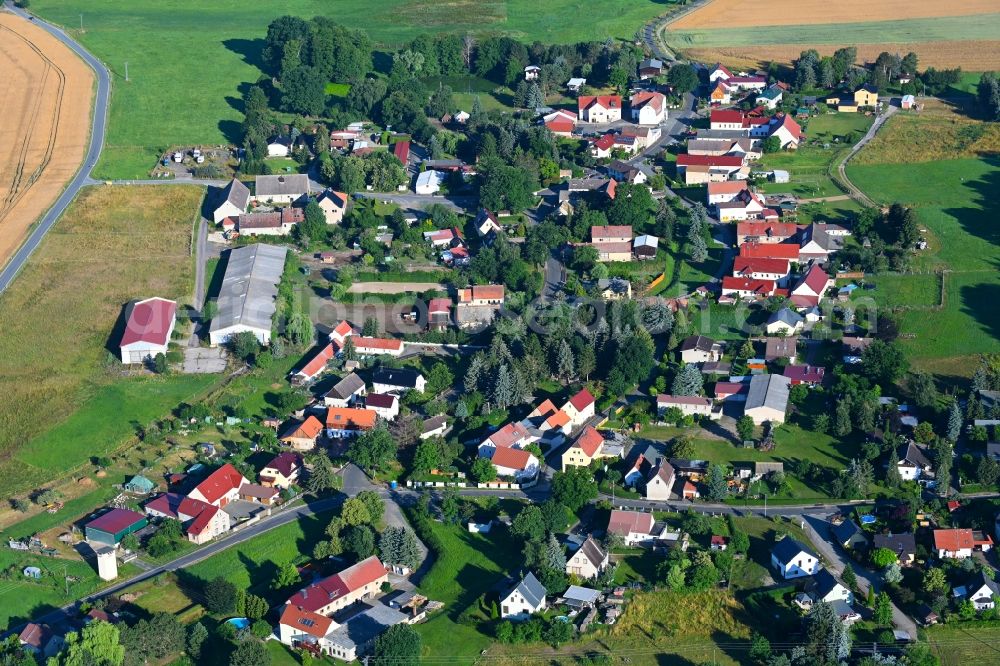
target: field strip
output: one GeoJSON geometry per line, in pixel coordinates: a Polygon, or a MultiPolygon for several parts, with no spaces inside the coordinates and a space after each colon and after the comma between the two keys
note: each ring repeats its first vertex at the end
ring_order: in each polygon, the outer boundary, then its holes
{"type": "Polygon", "coordinates": [[[739,16],[739,24],[745,26],[766,25],[794,25],[809,17],[815,17],[815,23],[854,23],[861,17],[866,21],[894,19],[900,17],[913,19],[982,14],[995,12],[997,8],[996,0],[967,0],[961,3],[943,3],[926,0],[880,0],[874,3],[869,0],[841,0],[833,4],[827,0],[762,0],[755,5],[755,11],[747,13],[745,0],[711,0],[681,16],[673,24],[677,29],[724,28],[734,25],[734,16],[739,16]]]}
{"type": "Polygon", "coordinates": [[[770,25],[751,27],[708,29],[678,29],[674,26],[666,31],[667,44],[678,48],[720,46],[732,47],[777,44],[827,44],[850,45],[855,43],[916,42],[996,40],[1000,32],[1000,12],[968,16],[859,22],[855,23],[826,23],[787,25],[770,25]]]}

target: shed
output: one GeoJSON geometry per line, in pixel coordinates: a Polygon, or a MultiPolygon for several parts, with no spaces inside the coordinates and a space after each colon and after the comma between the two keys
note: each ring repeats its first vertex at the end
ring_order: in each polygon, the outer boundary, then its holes
{"type": "Polygon", "coordinates": [[[778,183],[788,183],[790,179],[789,171],[783,170],[779,170],[775,169],[772,173],[772,178],[773,182],[778,183]]]}
{"type": "Polygon", "coordinates": [[[126,491],[137,494],[148,494],[153,491],[155,487],[155,483],[143,475],[134,475],[131,480],[126,483],[124,487],[126,491]]]}
{"type": "Polygon", "coordinates": [[[563,595],[563,599],[566,605],[575,608],[582,608],[595,605],[600,595],[599,590],[574,585],[570,585],[563,595]]]}
{"type": "Polygon", "coordinates": [[[115,547],[124,536],[139,531],[148,524],[147,518],[144,514],[126,509],[114,508],[86,524],[85,531],[87,541],[115,547]]]}

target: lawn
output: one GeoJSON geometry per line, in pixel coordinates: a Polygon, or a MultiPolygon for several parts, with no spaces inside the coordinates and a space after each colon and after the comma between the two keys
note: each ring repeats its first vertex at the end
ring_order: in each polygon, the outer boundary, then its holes
{"type": "Polygon", "coordinates": [[[744,302],[733,305],[720,305],[712,301],[697,301],[689,307],[688,314],[692,329],[692,334],[704,335],[717,340],[736,341],[745,339],[754,326],[761,326],[770,314],[761,308],[751,308],[744,302]]]}
{"type": "Polygon", "coordinates": [[[878,307],[894,309],[898,308],[909,309],[927,309],[941,306],[941,275],[932,273],[889,273],[873,276],[865,281],[876,286],[875,290],[855,290],[852,295],[852,300],[872,299],[878,307]]]}
{"type": "Polygon", "coordinates": [[[485,634],[476,627],[477,622],[487,619],[479,610],[480,599],[495,585],[522,565],[521,544],[510,537],[507,530],[501,529],[485,535],[468,533],[460,526],[431,522],[432,528],[442,545],[442,550],[434,553],[434,563],[419,585],[419,590],[430,598],[445,603],[444,609],[433,615],[426,623],[416,626],[423,639],[423,654],[431,658],[446,657],[472,657],[491,645],[492,637],[485,634]],[[475,620],[466,616],[478,616],[475,620]]]}
{"type": "Polygon", "coordinates": [[[582,0],[556,0],[545,5],[525,0],[434,2],[430,0],[388,0],[376,4],[347,0],[333,5],[322,0],[264,0],[260,2],[175,0],[124,4],[115,0],[34,0],[31,10],[64,27],[110,68],[113,79],[108,138],[97,171],[99,178],[133,178],[146,176],[163,150],[174,145],[220,145],[239,141],[242,91],[260,76],[261,51],[268,23],[282,15],[291,14],[309,18],[321,14],[352,28],[363,28],[381,46],[400,44],[419,35],[439,33],[507,33],[524,40],[563,43],[614,38],[631,40],[642,24],[670,9],[671,5],[655,0],[634,0],[626,4],[593,5],[582,0]],[[129,81],[125,81],[125,63],[128,62],[129,81]],[[587,21],[567,19],[586,15],[587,21]]]}
{"type": "Polygon", "coordinates": [[[928,628],[925,632],[925,637],[930,644],[934,653],[941,659],[941,666],[962,666],[966,664],[1000,664],[1000,626],[966,628],[960,625],[940,625],[928,628]]]}
{"type": "Polygon", "coordinates": [[[1000,316],[994,305],[1000,292],[996,268],[1000,255],[1000,231],[995,223],[1000,209],[995,194],[1000,188],[1000,158],[938,160],[908,164],[851,164],[848,176],[879,203],[899,202],[916,208],[920,220],[926,229],[929,248],[919,253],[914,261],[915,267],[924,271],[946,269],[944,307],[931,318],[918,309],[904,313],[902,324],[903,344],[917,366],[942,374],[967,376],[973,367],[969,360],[971,355],[1000,351],[1000,316]]]}
{"type": "Polygon", "coordinates": [[[121,332],[123,308],[130,300],[157,295],[187,303],[192,289],[193,265],[190,247],[193,225],[205,192],[200,187],[100,187],[87,188],[45,239],[14,284],[0,298],[0,391],[6,398],[0,402],[0,474],[6,480],[5,495],[23,492],[87,461],[90,456],[117,448],[134,435],[135,428],[165,414],[180,401],[200,393],[217,379],[211,376],[126,377],[104,362],[121,332]]]}
{"type": "Polygon", "coordinates": [[[811,45],[855,43],[924,42],[959,40],[993,40],[1000,31],[1000,13],[975,15],[842,23],[826,23],[681,30],[670,30],[666,34],[668,44],[680,48],[725,46],[733,47],[775,44],[800,44],[811,45]]]}
{"type": "Polygon", "coordinates": [[[866,131],[873,120],[862,114],[821,114],[804,123],[807,140],[798,150],[773,153],[764,155],[761,160],[761,166],[767,169],[777,169],[789,171],[790,183],[765,183],[761,189],[766,193],[792,193],[803,198],[838,196],[844,193],[831,177],[831,171],[839,160],[843,158],[854,141],[866,131]]]}

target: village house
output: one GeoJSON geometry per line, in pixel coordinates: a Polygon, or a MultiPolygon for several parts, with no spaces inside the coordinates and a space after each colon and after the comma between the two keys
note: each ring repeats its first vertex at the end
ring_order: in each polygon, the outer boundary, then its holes
{"type": "Polygon", "coordinates": [[[622,120],[622,97],[617,95],[604,95],[602,96],[579,96],[578,101],[578,114],[581,121],[589,123],[599,123],[604,124],[622,120]]]}
{"type": "Polygon", "coordinates": [[[769,362],[785,360],[789,363],[794,363],[797,355],[797,351],[798,337],[767,337],[765,340],[765,349],[764,360],[769,362]]]}
{"type": "Polygon", "coordinates": [[[894,534],[890,532],[886,534],[876,534],[873,538],[873,548],[877,549],[884,548],[896,553],[898,563],[903,566],[908,566],[914,563],[916,555],[916,541],[914,533],[902,533],[894,534]]]}
{"type": "Polygon", "coordinates": [[[854,605],[855,598],[854,593],[840,582],[827,570],[821,569],[815,573],[813,578],[807,585],[807,589],[813,599],[814,603],[823,602],[834,604],[841,601],[849,607],[854,605]]]}
{"type": "Polygon", "coordinates": [[[445,328],[451,325],[451,311],[452,303],[449,298],[433,298],[428,302],[427,317],[427,324],[429,329],[437,330],[445,328]]]}
{"type": "Polygon", "coordinates": [[[640,80],[647,80],[661,75],[664,68],[664,64],[660,59],[649,58],[641,61],[638,66],[638,73],[640,80]]]}
{"type": "Polygon", "coordinates": [[[353,615],[341,624],[332,619],[287,603],[281,613],[278,630],[279,640],[293,648],[300,648],[346,662],[357,661],[372,650],[376,638],[394,625],[413,622],[410,616],[384,604],[375,604],[353,615]]]}
{"type": "Polygon", "coordinates": [[[255,177],[255,187],[253,200],[260,203],[271,204],[293,204],[309,194],[309,180],[306,174],[288,174],[286,175],[259,175],[255,177]]]}
{"type": "Polygon", "coordinates": [[[63,637],[55,633],[49,625],[28,622],[18,635],[18,642],[23,649],[36,657],[47,659],[58,654],[65,644],[63,637]]]}
{"type": "Polygon", "coordinates": [[[667,118],[666,98],[662,93],[643,91],[635,94],[630,98],[631,116],[633,122],[643,125],[661,125],[667,118]]]}
{"type": "Polygon", "coordinates": [[[694,416],[706,416],[711,417],[713,413],[713,402],[711,399],[698,396],[678,396],[663,394],[657,394],[656,403],[658,416],[662,419],[666,411],[671,408],[676,408],[680,410],[682,414],[694,416]]]}
{"type": "Polygon", "coordinates": [[[596,400],[585,387],[575,394],[562,406],[562,410],[568,415],[573,426],[580,426],[594,416],[596,400]]]}
{"type": "Polygon", "coordinates": [[[972,556],[973,551],[987,552],[993,547],[993,540],[988,534],[970,529],[937,529],[933,531],[934,548],[939,558],[965,559],[972,556]]]}
{"type": "Polygon", "coordinates": [[[166,355],[176,322],[176,301],[155,297],[130,303],[126,309],[125,315],[126,323],[119,345],[120,355],[123,364],[136,364],[148,362],[160,354],[166,355]]]}
{"type": "Polygon", "coordinates": [[[493,213],[485,208],[480,208],[472,224],[481,238],[487,238],[499,233],[503,230],[499,222],[497,216],[493,213]]]}
{"type": "Polygon", "coordinates": [[[632,184],[644,184],[647,180],[647,176],[642,170],[626,162],[616,160],[607,165],[606,170],[609,177],[619,182],[624,182],[632,184]]]}
{"type": "Polygon", "coordinates": [[[250,199],[250,191],[248,187],[240,181],[234,178],[226,186],[222,191],[219,205],[213,210],[213,220],[215,224],[221,224],[226,218],[235,217],[246,212],[250,199]]]}
{"type": "Polygon", "coordinates": [[[324,405],[331,407],[348,407],[354,404],[357,400],[365,395],[367,390],[364,380],[355,373],[352,372],[337,383],[324,395],[324,405]]]}
{"type": "Polygon", "coordinates": [[[819,265],[812,265],[807,272],[791,290],[790,300],[796,307],[812,307],[820,304],[826,291],[835,283],[819,265]]]}
{"type": "Polygon", "coordinates": [[[587,425],[567,449],[562,453],[561,460],[562,471],[566,471],[569,466],[588,467],[596,459],[601,457],[604,441],[604,437],[594,428],[587,425]]]}
{"type": "Polygon", "coordinates": [[[729,296],[751,300],[757,300],[775,295],[778,287],[775,281],[731,276],[723,276],[720,292],[722,296],[729,296]]]}
{"type": "Polygon", "coordinates": [[[96,547],[105,546],[115,548],[126,535],[139,531],[148,524],[146,516],[138,512],[122,508],[112,508],[84,525],[85,540],[96,547]]]}
{"type": "Polygon", "coordinates": [[[726,222],[741,221],[764,216],[766,208],[766,201],[759,195],[748,189],[743,189],[729,200],[715,205],[720,222],[726,222]]]}
{"type": "Polygon", "coordinates": [[[378,557],[372,556],[345,569],[334,575],[320,580],[305,587],[293,595],[286,603],[320,615],[328,616],[358,601],[375,597],[379,593],[381,584],[388,581],[388,572],[378,557]]]}
{"type": "Polygon", "coordinates": [[[985,570],[975,575],[964,587],[966,592],[965,597],[970,600],[977,611],[995,609],[997,600],[1000,596],[1000,587],[994,579],[988,576],[985,570]]]}
{"type": "Polygon", "coordinates": [[[188,497],[222,508],[239,498],[239,490],[241,486],[249,482],[232,464],[226,463],[217,469],[200,483],[189,493],[188,497]]]}
{"type": "Polygon", "coordinates": [[[152,518],[179,520],[188,540],[196,544],[203,544],[229,531],[231,527],[231,519],[228,513],[220,507],[190,496],[185,496],[174,493],[165,493],[147,503],[144,507],[146,514],[152,518]]]}
{"type": "Polygon", "coordinates": [[[767,321],[765,326],[765,330],[768,335],[792,335],[802,330],[805,322],[804,318],[796,312],[788,307],[784,307],[772,314],[767,321]]]}
{"type": "Polygon", "coordinates": [[[464,243],[464,241],[461,230],[456,227],[452,227],[447,229],[423,232],[423,236],[426,241],[430,242],[431,246],[437,249],[446,248],[452,248],[464,243]]]}
{"type": "Polygon", "coordinates": [[[404,348],[404,344],[402,340],[361,336],[352,336],[355,352],[361,356],[377,356],[386,355],[394,357],[400,356],[403,352],[404,348]]]}
{"type": "Polygon", "coordinates": [[[632,226],[621,226],[609,225],[607,226],[591,226],[591,246],[598,250],[598,261],[630,261],[632,257],[632,226]]]}
{"type": "Polygon", "coordinates": [[[718,182],[729,180],[731,176],[736,175],[744,168],[744,157],[737,155],[724,155],[720,156],[704,155],[694,155],[685,153],[676,156],[676,166],[678,175],[684,178],[685,184],[690,185],[718,182]]]}
{"type": "Polygon", "coordinates": [[[758,94],[755,100],[755,104],[771,110],[775,110],[782,99],[784,90],[778,84],[773,84],[758,94]]]}
{"type": "Polygon", "coordinates": [[[524,80],[529,81],[533,81],[538,79],[540,75],[541,71],[541,67],[534,65],[529,65],[524,68],[524,80]]]}
{"type": "Polygon", "coordinates": [[[657,255],[659,243],[659,238],[655,236],[644,234],[635,238],[633,244],[633,254],[636,259],[642,261],[655,259],[657,255]]]}
{"type": "Polygon", "coordinates": [[[572,93],[579,93],[583,86],[586,85],[587,79],[582,77],[574,77],[570,78],[566,85],[568,91],[572,93]]]}
{"type": "Polygon", "coordinates": [[[333,342],[330,342],[323,346],[298,370],[291,373],[290,382],[296,386],[303,386],[313,381],[328,369],[328,364],[335,356],[340,346],[333,342]]]}
{"type": "Polygon", "coordinates": [[[711,182],[707,184],[707,202],[708,206],[715,206],[719,204],[732,201],[748,190],[748,184],[744,181],[724,181],[722,182],[711,182]]]}
{"type": "Polygon", "coordinates": [[[543,611],[547,608],[546,599],[546,589],[530,571],[500,598],[500,616],[507,620],[526,620],[532,615],[543,611]]]}
{"type": "Polygon", "coordinates": [[[601,298],[608,301],[615,300],[626,300],[632,298],[632,291],[631,282],[623,278],[602,278],[597,281],[597,289],[601,298]]]}
{"type": "Polygon", "coordinates": [[[924,450],[911,440],[900,446],[898,453],[899,460],[897,468],[902,480],[911,481],[934,477],[933,465],[924,450]]]}
{"type": "Polygon", "coordinates": [[[478,457],[491,458],[496,450],[502,448],[521,448],[529,444],[533,441],[527,428],[519,422],[510,422],[483,440],[478,447],[478,457]]]}
{"type": "Polygon", "coordinates": [[[401,394],[411,390],[422,392],[426,389],[426,380],[420,372],[410,368],[395,368],[381,367],[374,370],[372,376],[373,392],[378,393],[394,393],[401,394]]]}
{"type": "Polygon", "coordinates": [[[619,136],[624,138],[628,138],[634,140],[632,146],[636,151],[645,149],[653,145],[660,139],[662,132],[660,126],[650,126],[628,125],[621,128],[619,136]]]}
{"type": "Polygon", "coordinates": [[[721,360],[723,347],[722,344],[704,336],[698,335],[692,335],[682,341],[680,348],[680,354],[681,362],[687,364],[698,364],[706,362],[716,362],[721,360]]]}
{"type": "Polygon", "coordinates": [[[283,451],[276,456],[263,467],[258,474],[258,480],[262,486],[287,489],[298,482],[303,468],[303,460],[301,455],[290,451],[283,451]]]}
{"type": "Polygon", "coordinates": [[[566,573],[587,580],[595,578],[606,569],[609,563],[609,553],[603,549],[593,537],[588,536],[581,546],[567,559],[566,568],[566,573]]]}
{"type": "Polygon", "coordinates": [[[671,499],[671,494],[675,479],[675,471],[666,459],[658,459],[656,463],[652,468],[646,478],[644,488],[644,497],[648,500],[667,500],[671,499]]]}
{"type": "Polygon", "coordinates": [[[740,246],[740,256],[752,258],[767,258],[784,259],[793,262],[799,262],[799,247],[797,243],[770,243],[746,242],[740,246]]]}
{"type": "Polygon", "coordinates": [[[774,424],[784,423],[788,401],[790,380],[782,375],[764,374],[758,374],[751,377],[749,389],[743,414],[750,416],[756,426],[767,422],[774,424]]]}
{"type": "Polygon", "coordinates": [[[831,533],[838,544],[845,549],[862,551],[868,547],[869,540],[866,534],[854,520],[847,519],[838,523],[834,523],[831,527],[831,533]]]}
{"type": "Polygon", "coordinates": [[[732,276],[753,280],[774,281],[779,288],[786,283],[790,273],[790,263],[787,259],[751,258],[738,256],[734,258],[732,276]]]}
{"type": "MultiPolygon", "coordinates": [[[[741,248],[746,244],[773,244],[784,243],[795,236],[798,232],[798,228],[795,224],[785,223],[748,221],[739,223],[737,227],[737,243],[741,248]]],[[[798,259],[796,252],[794,260],[798,259]]]]}
{"type": "Polygon", "coordinates": [[[578,116],[567,110],[557,110],[542,117],[542,120],[545,127],[556,136],[560,136],[567,137],[571,136],[576,128],[578,116]]]}
{"type": "Polygon", "coordinates": [[[309,451],[316,447],[317,440],[323,430],[323,423],[313,415],[309,415],[302,422],[292,423],[278,439],[281,443],[297,451],[309,451]]]}
{"type": "Polygon", "coordinates": [[[522,422],[527,428],[537,430],[540,434],[549,431],[556,431],[566,436],[572,431],[572,423],[568,414],[557,408],[551,400],[546,399],[530,412],[522,422]]]}
{"type": "Polygon", "coordinates": [[[325,189],[315,200],[324,213],[326,223],[332,225],[340,224],[346,211],[348,200],[348,195],[344,193],[335,191],[330,189],[325,189]]]}
{"type": "Polygon", "coordinates": [[[539,474],[539,460],[535,455],[525,450],[514,448],[496,448],[490,458],[499,477],[509,477],[520,483],[533,479],[539,474]]]}
{"type": "Polygon", "coordinates": [[[825,103],[830,106],[835,106],[838,112],[858,112],[876,107],[879,101],[879,95],[877,89],[869,85],[864,85],[851,94],[836,94],[829,96],[825,99],[825,103]]]}
{"type": "Polygon", "coordinates": [[[329,407],[326,412],[325,419],[326,436],[335,439],[343,439],[355,437],[367,431],[374,429],[377,419],[377,413],[373,410],[354,408],[329,407]]]}
{"type": "Polygon", "coordinates": [[[365,398],[365,409],[373,411],[383,420],[391,422],[399,415],[399,399],[397,395],[381,393],[369,393],[365,398]]]}
{"type": "Polygon", "coordinates": [[[608,158],[615,146],[615,133],[609,132],[591,141],[590,152],[591,156],[597,159],[603,159],[608,158]]]}
{"type": "Polygon", "coordinates": [[[804,384],[808,386],[817,386],[822,384],[826,370],[822,367],[807,365],[787,365],[784,369],[783,374],[790,382],[792,386],[800,384],[804,384]]]}
{"type": "Polygon", "coordinates": [[[786,536],[775,544],[772,549],[771,564],[785,580],[789,579],[813,575],[817,573],[822,567],[817,556],[794,539],[786,536]]]}
{"type": "Polygon", "coordinates": [[[442,184],[447,180],[448,174],[444,172],[430,169],[418,173],[414,186],[415,194],[424,195],[436,194],[440,189],[442,184]]]}
{"type": "Polygon", "coordinates": [[[760,480],[769,474],[777,472],[784,473],[784,465],[782,462],[768,461],[749,461],[747,462],[738,462],[734,463],[734,477],[740,479],[755,482],[760,480]]]}
{"type": "Polygon", "coordinates": [[[659,531],[653,530],[656,526],[652,513],[612,509],[607,529],[607,534],[621,537],[626,546],[632,546],[642,543],[650,543],[662,537],[666,530],[665,526],[659,531]]]}

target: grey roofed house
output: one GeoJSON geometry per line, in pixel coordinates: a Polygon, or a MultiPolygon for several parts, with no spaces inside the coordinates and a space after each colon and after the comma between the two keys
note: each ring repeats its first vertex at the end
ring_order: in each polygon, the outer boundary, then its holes
{"type": "Polygon", "coordinates": [[[751,409],[759,407],[768,407],[782,412],[786,411],[789,395],[790,380],[782,375],[770,374],[760,374],[751,376],[751,379],[745,409],[751,409]]]}
{"type": "Polygon", "coordinates": [[[415,370],[407,368],[378,368],[373,373],[372,378],[373,384],[379,384],[401,388],[414,389],[418,386],[419,378],[423,375],[415,370]]]}
{"type": "Polygon", "coordinates": [[[765,353],[764,357],[766,361],[771,361],[783,358],[794,358],[797,352],[798,337],[767,337],[765,343],[765,353]]]}
{"type": "Polygon", "coordinates": [[[831,531],[841,546],[845,547],[856,548],[860,545],[866,545],[868,542],[868,537],[854,520],[845,520],[839,524],[831,526],[831,531]]]}
{"type": "Polygon", "coordinates": [[[246,210],[250,196],[250,191],[248,187],[238,179],[234,178],[223,190],[223,200],[228,202],[242,210],[246,210]]]}
{"type": "Polygon", "coordinates": [[[212,346],[226,342],[231,334],[249,330],[253,331],[263,345],[269,342],[279,283],[283,274],[287,249],[283,247],[259,244],[253,244],[231,250],[219,294],[217,315],[212,318],[210,326],[210,339],[212,346]]]}
{"type": "Polygon", "coordinates": [[[988,441],[986,449],[986,455],[994,460],[1000,461],[1000,442],[996,441],[988,441]]]}
{"type": "Polygon", "coordinates": [[[605,561],[607,554],[598,544],[593,538],[589,536],[580,547],[579,552],[585,556],[597,569],[601,568],[605,561]]]}
{"type": "Polygon", "coordinates": [[[894,534],[890,533],[888,534],[878,534],[874,536],[873,543],[873,548],[887,548],[895,552],[902,562],[916,556],[916,550],[915,535],[912,533],[906,533],[894,534]]]}
{"type": "Polygon", "coordinates": [[[422,433],[432,432],[447,424],[447,417],[444,415],[438,415],[425,420],[422,423],[422,433]]]}
{"type": "Polygon", "coordinates": [[[801,553],[804,553],[814,558],[819,558],[810,550],[794,539],[786,536],[775,544],[772,549],[772,553],[782,565],[786,565],[801,553]]]}
{"type": "Polygon", "coordinates": [[[601,292],[610,291],[614,294],[624,296],[630,293],[630,284],[626,279],[615,277],[613,278],[602,278],[598,280],[598,288],[601,292]]]}
{"type": "Polygon", "coordinates": [[[720,375],[729,376],[731,371],[731,363],[723,361],[719,361],[717,362],[707,362],[703,364],[701,370],[702,374],[715,375],[720,375]]]}
{"type": "Polygon", "coordinates": [[[733,139],[700,139],[692,139],[688,141],[688,152],[699,151],[716,151],[725,153],[733,146],[733,139]]]}
{"type": "Polygon", "coordinates": [[[977,604],[985,604],[990,603],[993,597],[1000,597],[1000,586],[991,578],[986,575],[985,571],[981,571],[971,579],[971,580],[965,587],[969,591],[969,595],[973,602],[977,604]],[[972,597],[973,594],[977,594],[980,596],[972,597]]]}
{"type": "Polygon", "coordinates": [[[567,183],[567,187],[568,191],[573,192],[592,191],[597,190],[603,186],[609,181],[605,178],[570,178],[567,183]]]}
{"type": "Polygon", "coordinates": [[[739,138],[749,136],[750,129],[724,130],[697,129],[697,139],[730,139],[735,140],[739,138]]]}
{"type": "Polygon", "coordinates": [[[595,605],[600,596],[600,591],[594,589],[574,585],[570,585],[568,589],[564,592],[562,596],[567,605],[576,608],[595,605]]]}
{"type": "Polygon", "coordinates": [[[646,59],[640,62],[639,67],[640,70],[649,69],[663,69],[663,62],[658,59],[649,58],[651,59],[646,59]]]}
{"type": "Polygon", "coordinates": [[[357,649],[359,653],[365,651],[372,641],[390,627],[408,621],[408,615],[380,603],[377,603],[371,607],[353,616],[328,634],[326,639],[347,650],[357,649]]]}
{"type": "Polygon", "coordinates": [[[810,584],[813,594],[814,599],[818,601],[823,599],[839,585],[843,585],[826,569],[821,569],[813,575],[812,583],[810,584]]]}
{"type": "Polygon", "coordinates": [[[365,383],[363,379],[355,373],[352,372],[332,387],[326,396],[342,400],[346,400],[365,388],[365,383]]]}
{"type": "Polygon", "coordinates": [[[1000,391],[984,390],[979,390],[978,395],[981,403],[985,411],[988,412],[994,407],[1000,404],[1000,391]]]}
{"type": "Polygon", "coordinates": [[[931,468],[934,466],[921,448],[914,441],[910,441],[900,447],[898,451],[898,455],[900,462],[908,462],[922,469],[931,468]]]}
{"type": "Polygon", "coordinates": [[[287,175],[257,175],[255,183],[255,193],[256,197],[269,196],[283,196],[307,194],[310,190],[308,176],[304,174],[289,174],[287,175]]]}
{"type": "Polygon", "coordinates": [[[509,596],[513,591],[518,591],[528,604],[536,608],[541,605],[546,596],[546,589],[531,572],[528,572],[518,583],[508,590],[504,597],[509,596]]]}
{"type": "Polygon", "coordinates": [[[822,249],[828,252],[834,252],[840,250],[843,244],[840,238],[827,233],[825,229],[818,227],[814,224],[811,224],[801,231],[800,244],[804,246],[811,241],[815,241],[822,249]]]}
{"type": "Polygon", "coordinates": [[[679,351],[696,350],[710,352],[717,348],[718,343],[707,337],[699,335],[692,335],[682,341],[679,351]]]}
{"type": "Polygon", "coordinates": [[[797,327],[804,322],[804,318],[794,311],[787,307],[784,307],[771,315],[766,324],[768,325],[781,322],[793,328],[797,327]]]}

